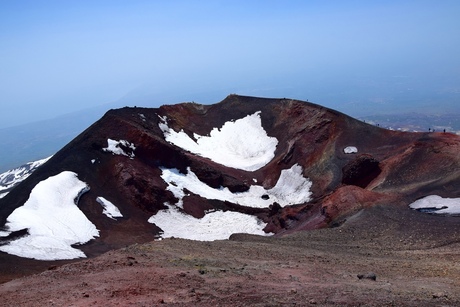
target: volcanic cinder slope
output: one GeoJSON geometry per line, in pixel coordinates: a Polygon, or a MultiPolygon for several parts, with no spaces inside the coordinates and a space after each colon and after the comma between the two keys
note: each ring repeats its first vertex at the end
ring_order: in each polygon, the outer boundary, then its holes
{"type": "MultiPolygon", "coordinates": [[[[75,202],[94,228],[87,231],[85,239],[69,242],[74,248],[76,243],[87,243],[77,247],[87,256],[93,256],[134,243],[148,242],[177,229],[187,233],[185,217],[210,222],[221,213],[234,214],[229,220],[250,216],[252,221],[240,220],[247,225],[253,223],[258,229],[252,233],[283,235],[299,231],[338,226],[363,208],[381,205],[391,205],[409,209],[408,205],[420,198],[431,195],[454,198],[460,197],[460,136],[447,133],[411,133],[386,130],[356,120],[339,112],[311,103],[289,99],[271,99],[231,95],[219,103],[210,106],[191,103],[163,106],[157,109],[129,107],[110,111],[51,158],[47,162],[0,200],[0,225],[6,225],[1,240],[3,248],[18,238],[27,238],[34,231],[19,223],[13,230],[11,221],[15,210],[27,203],[35,211],[31,191],[54,176],[63,177],[74,186],[83,185],[76,193],[64,196],[75,202]],[[220,142],[211,142],[212,136],[220,142]]],[[[64,185],[54,179],[61,193],[64,185]]],[[[51,256],[48,260],[67,259],[51,256]]],[[[16,257],[0,253],[2,258],[16,257]]]]}

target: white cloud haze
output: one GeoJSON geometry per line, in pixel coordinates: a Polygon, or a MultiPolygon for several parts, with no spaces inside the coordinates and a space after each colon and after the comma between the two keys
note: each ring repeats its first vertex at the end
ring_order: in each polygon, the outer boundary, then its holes
{"type": "Polygon", "coordinates": [[[187,100],[205,103],[217,102],[231,92],[250,95],[306,99],[352,114],[400,110],[429,110],[431,105],[451,110],[460,96],[459,55],[460,2],[454,1],[387,1],[383,2],[353,1],[292,1],[288,3],[273,1],[202,1],[198,2],[178,1],[80,1],[76,2],[46,1],[2,1],[0,7],[0,128],[20,124],[114,101],[121,105],[144,105],[155,106],[187,100]]]}

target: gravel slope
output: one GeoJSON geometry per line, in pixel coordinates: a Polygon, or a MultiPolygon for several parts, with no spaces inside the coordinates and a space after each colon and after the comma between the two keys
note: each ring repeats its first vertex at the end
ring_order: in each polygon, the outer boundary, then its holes
{"type": "Polygon", "coordinates": [[[433,216],[395,207],[376,207],[362,211],[337,228],[300,232],[280,238],[255,236],[238,234],[225,241],[202,242],[179,239],[169,239],[131,246],[104,254],[98,257],[56,267],[52,266],[47,270],[39,274],[13,280],[0,285],[0,306],[158,306],[162,305],[181,306],[330,306],[338,305],[359,306],[458,306],[460,302],[460,230],[458,218],[433,216]],[[365,278],[359,279],[356,275],[374,273],[377,280],[365,278]]]}

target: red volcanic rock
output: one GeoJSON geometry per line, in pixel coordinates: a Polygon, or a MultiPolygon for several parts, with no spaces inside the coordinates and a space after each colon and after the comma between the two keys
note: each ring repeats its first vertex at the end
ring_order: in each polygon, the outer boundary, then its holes
{"type": "Polygon", "coordinates": [[[204,217],[207,210],[211,210],[215,208],[210,202],[210,201],[202,198],[202,197],[195,195],[189,195],[183,198],[183,206],[184,212],[196,218],[200,218],[204,217]]]}
{"type": "Polygon", "coordinates": [[[283,207],[275,203],[266,208],[252,208],[228,201],[209,199],[189,192],[184,198],[183,212],[200,219],[209,210],[229,210],[256,216],[267,223],[265,231],[280,234],[337,225],[359,210],[376,205],[393,203],[403,207],[423,196],[437,194],[446,197],[460,197],[460,137],[449,133],[414,133],[390,131],[361,122],[336,111],[310,103],[291,99],[271,99],[231,95],[219,103],[210,106],[191,103],[163,106],[157,109],[139,108],[124,108],[110,111],[61,150],[0,201],[0,226],[4,223],[13,210],[23,205],[34,186],[39,182],[64,170],[76,172],[80,180],[86,182],[92,189],[80,199],[79,207],[100,231],[100,237],[80,248],[90,256],[130,244],[150,241],[159,234],[160,229],[146,220],[168,205],[179,201],[167,187],[167,183],[160,177],[163,168],[176,169],[183,175],[192,170],[200,181],[215,189],[227,188],[233,193],[246,191],[255,183],[269,190],[275,186],[282,172],[297,164],[302,167],[302,175],[312,181],[310,201],[283,207]],[[268,136],[278,139],[274,158],[266,165],[255,171],[247,171],[224,166],[209,159],[196,155],[166,141],[160,126],[161,118],[167,117],[169,127],[177,131],[183,131],[193,138],[195,134],[208,135],[212,129],[259,111],[262,125],[268,136]],[[114,221],[101,214],[103,208],[94,200],[101,195],[117,205],[124,217],[114,221]],[[133,154],[132,158],[105,151],[109,140],[125,140],[134,145],[135,150],[123,144],[122,149],[133,154]],[[357,147],[358,154],[346,154],[343,149],[349,146],[357,147]]]}
{"type": "Polygon", "coordinates": [[[357,186],[347,185],[339,188],[333,193],[325,198],[322,202],[321,207],[321,213],[325,216],[328,221],[335,223],[343,222],[342,219],[362,209],[375,205],[396,203],[396,196],[376,192],[364,189],[357,186]]]}

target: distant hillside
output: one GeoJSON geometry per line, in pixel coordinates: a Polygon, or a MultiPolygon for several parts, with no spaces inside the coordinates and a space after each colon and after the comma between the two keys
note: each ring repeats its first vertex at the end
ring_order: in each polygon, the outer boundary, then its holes
{"type": "Polygon", "coordinates": [[[446,114],[429,114],[408,113],[404,114],[380,115],[365,116],[360,118],[362,120],[367,122],[384,128],[405,131],[417,131],[421,132],[432,131],[445,131],[460,134],[460,113],[446,114]]]}
{"type": "Polygon", "coordinates": [[[32,123],[15,127],[0,129],[0,139],[1,143],[0,150],[0,173],[10,170],[31,161],[35,161],[52,155],[55,153],[92,123],[102,116],[104,111],[100,108],[95,108],[62,116],[52,119],[32,123]]]}

